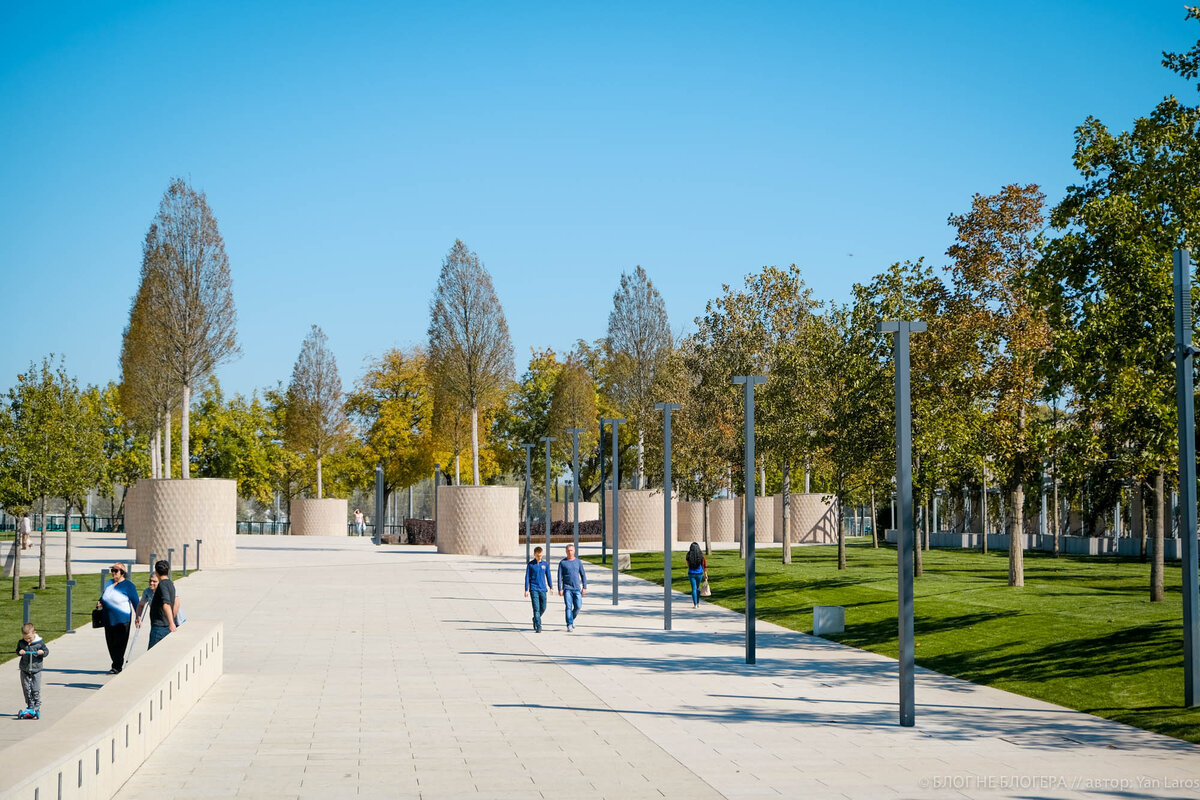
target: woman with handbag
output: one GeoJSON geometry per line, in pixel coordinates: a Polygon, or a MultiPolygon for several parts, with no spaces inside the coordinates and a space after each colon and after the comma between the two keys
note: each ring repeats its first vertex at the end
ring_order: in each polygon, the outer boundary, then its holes
{"type": "Polygon", "coordinates": [[[698,607],[700,594],[701,582],[707,583],[706,566],[706,561],[698,543],[692,542],[685,557],[688,569],[688,576],[691,586],[691,591],[693,602],[693,608],[698,607]]]}
{"type": "Polygon", "coordinates": [[[113,579],[105,583],[101,598],[97,602],[97,609],[102,611],[106,641],[112,664],[109,674],[116,674],[122,671],[125,660],[125,651],[129,638],[131,621],[140,627],[140,619],[134,619],[134,611],[139,602],[139,596],[131,581],[127,579],[127,568],[123,562],[117,562],[109,569],[113,579]]]}

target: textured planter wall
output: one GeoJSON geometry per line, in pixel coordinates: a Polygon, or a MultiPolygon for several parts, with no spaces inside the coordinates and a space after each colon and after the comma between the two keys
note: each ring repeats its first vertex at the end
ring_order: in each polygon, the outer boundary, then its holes
{"type": "Polygon", "coordinates": [[[306,536],[348,536],[347,516],[348,512],[348,501],[344,499],[327,498],[321,499],[311,499],[297,498],[292,500],[290,508],[290,522],[289,531],[291,535],[306,536]]]}
{"type": "Polygon", "coordinates": [[[837,542],[838,507],[836,495],[813,493],[809,494],[795,493],[790,495],[791,527],[790,539],[793,544],[806,543],[833,543],[837,542]]]}
{"type": "Polygon", "coordinates": [[[783,539],[783,509],[782,494],[777,494],[772,496],[773,517],[773,541],[777,543],[782,543],[783,539]]]}
{"type": "Polygon", "coordinates": [[[676,508],[677,521],[676,526],[677,542],[697,542],[703,544],[703,525],[704,505],[703,501],[677,501],[676,508]]]}
{"type": "Polygon", "coordinates": [[[167,558],[168,548],[175,548],[173,565],[182,564],[183,543],[189,544],[189,565],[195,565],[196,539],[203,539],[200,567],[233,565],[236,559],[237,482],[225,479],[142,479],[130,489],[127,496],[125,522],[127,546],[136,550],[139,562],[145,563],[151,553],[157,553],[160,559],[167,558]]]}
{"type": "Polygon", "coordinates": [[[731,542],[738,541],[735,537],[735,504],[741,501],[737,498],[730,499],[715,499],[709,502],[709,516],[710,542],[731,542]]]}
{"type": "MultiPolygon", "coordinates": [[[[562,520],[573,521],[574,503],[569,500],[565,502],[552,502],[551,509],[552,521],[558,521],[562,520]],[[564,504],[566,508],[564,517],[564,504]]],[[[599,521],[599,502],[586,502],[581,500],[579,504],[579,522],[599,521]]]]}
{"type": "MultiPolygon", "coordinates": [[[[624,552],[662,552],[664,541],[664,497],[661,489],[642,490],[620,489],[619,494],[619,551],[624,552]]],[[[607,510],[605,528],[610,548],[612,544],[612,498],[610,492],[606,497],[607,510]]],[[[678,501],[672,499],[672,541],[676,540],[678,528],[678,501]]]]}
{"type": "Polygon", "coordinates": [[[493,486],[439,486],[437,492],[437,553],[491,556],[513,553],[518,549],[517,533],[519,522],[519,490],[515,487],[493,486]]]}
{"type": "MultiPolygon", "coordinates": [[[[774,497],[754,497],[755,509],[755,544],[768,544],[774,542],[774,497]]],[[[744,498],[737,498],[734,505],[735,515],[734,523],[735,527],[735,541],[740,542],[742,538],[744,507],[744,498]]]]}

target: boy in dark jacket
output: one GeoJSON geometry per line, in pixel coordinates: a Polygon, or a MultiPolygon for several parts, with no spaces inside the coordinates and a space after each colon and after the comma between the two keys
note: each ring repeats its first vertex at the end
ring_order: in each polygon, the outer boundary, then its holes
{"type": "Polygon", "coordinates": [[[20,657],[19,671],[26,708],[17,714],[19,719],[40,719],[40,701],[43,658],[48,654],[48,648],[31,623],[25,623],[22,627],[22,638],[18,643],[16,652],[20,657]]]}

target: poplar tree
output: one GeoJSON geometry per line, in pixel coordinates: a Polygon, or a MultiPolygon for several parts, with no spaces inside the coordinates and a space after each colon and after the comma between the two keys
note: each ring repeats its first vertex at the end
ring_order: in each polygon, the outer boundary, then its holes
{"type": "Polygon", "coordinates": [[[285,436],[290,446],[311,456],[315,463],[317,500],[323,497],[322,460],[339,446],[346,433],[346,419],[343,407],[342,386],[334,356],[328,346],[328,339],[319,326],[313,325],[303,341],[301,351],[294,366],[287,396],[288,408],[285,436]]]}

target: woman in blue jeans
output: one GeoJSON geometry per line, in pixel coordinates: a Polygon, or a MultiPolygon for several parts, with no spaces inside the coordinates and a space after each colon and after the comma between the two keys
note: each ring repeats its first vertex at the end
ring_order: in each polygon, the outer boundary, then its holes
{"type": "Polygon", "coordinates": [[[694,608],[699,605],[699,589],[706,572],[706,561],[698,543],[693,541],[685,557],[688,568],[688,576],[691,586],[691,590],[694,608]]]}

